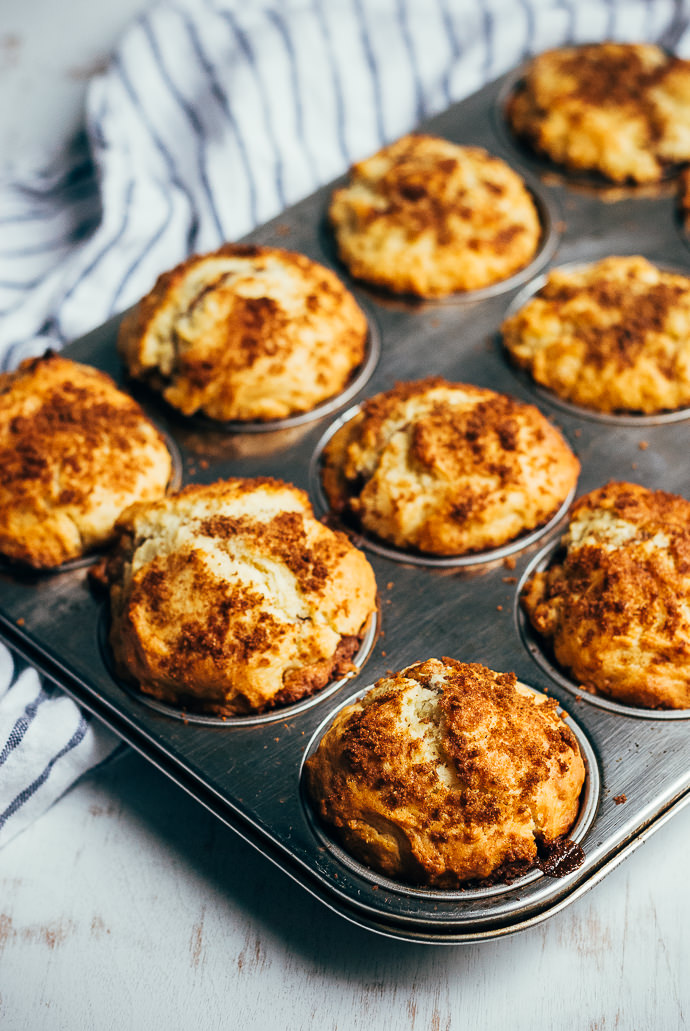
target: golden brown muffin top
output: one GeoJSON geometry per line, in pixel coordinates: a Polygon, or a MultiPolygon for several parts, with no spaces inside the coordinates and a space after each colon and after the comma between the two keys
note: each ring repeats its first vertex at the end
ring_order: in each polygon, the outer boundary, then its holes
{"type": "Polygon", "coordinates": [[[352,167],[348,184],[334,191],[329,211],[341,258],[354,276],[398,293],[405,292],[431,297],[483,287],[509,276],[531,261],[541,239],[541,225],[534,202],[522,179],[502,160],[477,147],[460,146],[442,138],[410,133],[352,167]]]}
{"type": "Polygon", "coordinates": [[[171,457],[163,439],[136,402],[120,390],[106,374],[51,352],[39,358],[26,360],[15,372],[0,375],[0,550],[8,556],[39,566],[55,566],[109,539],[118,513],[136,499],[162,495],[171,476],[171,457]]]}
{"type": "Polygon", "coordinates": [[[533,59],[527,67],[523,84],[509,104],[508,117],[516,132],[537,149],[567,168],[597,171],[613,181],[654,181],[660,178],[669,164],[690,160],[690,62],[672,56],[654,44],[604,42],[588,45],[547,50],[533,59]]]}
{"type": "Polygon", "coordinates": [[[309,410],[343,390],[365,357],[368,329],[364,313],[332,271],[298,253],[252,245],[226,244],[214,252],[192,256],[159,278],[154,287],[123,320],[117,346],[132,377],[148,381],[173,406],[187,415],[200,411],[217,420],[264,421],[283,418],[309,410]]]}
{"type": "Polygon", "coordinates": [[[393,389],[365,400],[359,413],[335,433],[325,448],[322,475],[325,492],[334,510],[349,513],[364,528],[395,545],[437,554],[459,554],[498,546],[541,524],[555,513],[575,485],[580,465],[560,434],[536,408],[490,390],[466,384],[451,383],[438,376],[421,380],[397,384],[393,389]]]}
{"type": "Polygon", "coordinates": [[[131,506],[117,523],[121,540],[108,568],[113,618],[111,642],[121,674],[137,681],[142,690],[168,702],[218,714],[258,711],[291,701],[324,687],[333,675],[353,668],[349,661],[376,606],[376,583],[369,562],[345,537],[317,521],[305,492],[273,478],[234,479],[190,486],[158,503],[131,506]]]}
{"type": "MultiPolygon", "coordinates": [[[[537,784],[547,775],[552,762],[578,748],[571,730],[562,722],[553,721],[546,715],[559,707],[553,698],[537,706],[531,693],[523,694],[516,690],[517,680],[515,673],[497,673],[479,664],[461,662],[445,657],[441,661],[429,660],[378,682],[377,688],[348,720],[343,756],[350,770],[389,795],[395,806],[413,803],[423,804],[447,777],[458,777],[452,800],[462,808],[462,819],[494,824],[506,807],[528,805],[537,784]],[[411,680],[436,693],[444,731],[443,750],[433,762],[409,763],[411,756],[418,753],[418,742],[411,738],[406,749],[400,749],[400,725],[404,704],[401,692],[411,680]]],[[[442,819],[449,831],[458,821],[458,812],[445,811],[442,819]]]]}
{"type": "Polygon", "coordinates": [[[472,880],[509,873],[535,863],[538,840],[548,843],[567,833],[575,819],[585,770],[574,735],[559,717],[556,701],[540,698],[518,683],[514,674],[496,673],[482,665],[445,658],[428,660],[381,679],[374,688],[340,712],[307,762],[307,784],[318,812],[352,854],[382,872],[415,882],[450,887],[472,880]]]}
{"type": "Polygon", "coordinates": [[[522,601],[536,630],[552,645],[557,662],[585,687],[630,704],[656,708],[690,708],[690,502],[677,495],[628,482],[612,482],[581,497],[572,507],[568,531],[564,537],[565,557],[546,570],[535,575],[526,586],[522,601]]]}
{"type": "Polygon", "coordinates": [[[502,328],[504,343],[517,364],[529,370],[535,380],[564,399],[603,412],[629,411],[649,414],[690,404],[690,277],[660,269],[641,256],[611,256],[582,268],[550,270],[545,284],[522,308],[504,321],[502,328]]]}

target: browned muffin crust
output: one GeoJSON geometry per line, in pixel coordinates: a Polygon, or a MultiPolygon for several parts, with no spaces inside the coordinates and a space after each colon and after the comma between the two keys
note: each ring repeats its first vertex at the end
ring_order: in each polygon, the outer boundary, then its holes
{"type": "Polygon", "coordinates": [[[123,319],[117,346],[131,376],[144,381],[161,393],[167,402],[187,416],[200,412],[216,420],[271,421],[306,412],[343,391],[365,358],[369,328],[362,310],[332,271],[300,254],[275,248],[228,243],[212,253],[192,256],[159,278],[151,292],[123,319]]]}
{"type": "Polygon", "coordinates": [[[506,115],[515,133],[534,149],[567,169],[596,172],[615,182],[653,182],[659,180],[670,165],[690,160],[690,62],[672,56],[654,44],[606,42],[544,51],[529,63],[523,82],[509,102],[506,115]]]}
{"type": "Polygon", "coordinates": [[[118,388],[106,374],[50,352],[42,357],[24,361],[16,371],[0,375],[0,554],[36,568],[51,568],[76,558],[111,539],[115,521],[121,510],[137,499],[156,498],[164,493],[171,474],[171,457],[164,440],[136,402],[118,388]]]}
{"type": "Polygon", "coordinates": [[[223,716],[262,711],[308,696],[353,669],[351,661],[376,610],[376,583],[369,563],[344,534],[334,532],[316,520],[306,493],[289,484],[271,478],[236,479],[189,487],[156,504],[131,506],[120,518],[118,547],[108,565],[112,615],[110,640],[118,672],[153,697],[180,708],[223,716]]]}
{"type": "Polygon", "coordinates": [[[572,506],[569,528],[564,538],[565,557],[529,580],[521,601],[534,628],[552,650],[557,663],[582,687],[625,703],[648,708],[690,709],[690,502],[680,496],[625,482],[612,482],[585,495],[572,506]]]}
{"type": "Polygon", "coordinates": [[[662,270],[639,255],[608,257],[583,268],[551,270],[543,287],[522,308],[502,323],[503,342],[515,363],[529,371],[534,380],[565,400],[604,413],[623,412],[653,414],[690,404],[690,276],[662,270]]]}
{"type": "Polygon", "coordinates": [[[481,665],[445,658],[428,660],[381,679],[369,692],[340,712],[305,765],[307,791],[320,818],[350,854],[380,873],[414,884],[451,888],[490,878],[510,878],[536,864],[538,844],[550,844],[569,832],[577,816],[585,769],[575,737],[557,713],[557,702],[540,698],[517,682],[513,673],[497,673],[481,665]]]}
{"type": "Polygon", "coordinates": [[[436,555],[458,555],[496,548],[549,521],[576,485],[580,464],[556,428],[534,407],[484,388],[449,382],[438,376],[421,380],[397,384],[395,388],[366,400],[357,414],[333,435],[323,452],[322,481],[330,506],[361,528],[394,545],[436,555]]]}
{"type": "Polygon", "coordinates": [[[410,293],[424,297],[441,297],[455,292],[479,289],[508,278],[531,262],[539,246],[542,230],[537,208],[521,177],[501,159],[477,147],[460,146],[444,139],[420,134],[409,134],[352,167],[348,184],[334,191],[328,211],[341,258],[353,276],[397,293],[410,293]]]}

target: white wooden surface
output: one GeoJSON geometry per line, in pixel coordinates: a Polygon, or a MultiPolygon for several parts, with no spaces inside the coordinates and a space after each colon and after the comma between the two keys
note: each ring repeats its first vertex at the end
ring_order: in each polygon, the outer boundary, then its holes
{"type": "Polygon", "coordinates": [[[96,1031],[202,1029],[357,1031],[381,1027],[395,1031],[491,1031],[677,1029],[690,1023],[690,905],[687,884],[690,807],[681,813],[597,887],[559,915],[528,931],[478,946],[447,947],[409,944],[383,938],[353,926],[312,898],[138,756],[131,754],[84,782],[0,853],[0,1026],[5,1031],[96,1031]]]}
{"type": "MultiPolygon", "coordinates": [[[[143,1031],[203,1029],[356,1031],[381,1027],[395,1031],[446,1031],[454,1029],[675,1031],[690,1024],[690,894],[687,871],[690,848],[690,807],[683,811],[595,889],[562,913],[529,931],[479,946],[441,947],[405,944],[358,929],[325,908],[177,789],[141,758],[131,753],[79,784],[46,815],[0,852],[0,1028],[4,1031],[143,1031]]],[[[122,0],[115,6],[83,0],[26,0],[21,4],[0,0],[0,153],[21,163],[34,163],[77,126],[87,71],[97,66],[129,18],[145,5],[144,0],[122,0]]]]}

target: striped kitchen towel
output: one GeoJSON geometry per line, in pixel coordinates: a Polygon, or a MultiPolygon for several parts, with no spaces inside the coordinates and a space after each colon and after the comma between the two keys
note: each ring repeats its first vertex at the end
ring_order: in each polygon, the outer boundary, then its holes
{"type": "MultiPolygon", "coordinates": [[[[189,254],[239,237],[338,175],[350,165],[533,54],[552,45],[605,39],[657,41],[690,58],[690,0],[177,0],[154,6],[129,29],[105,70],[89,84],[84,131],[50,167],[30,177],[5,172],[0,178],[0,369],[14,368],[22,358],[61,346],[125,308],[150,288],[157,275],[189,254]]],[[[56,688],[47,685],[0,646],[0,845],[48,807],[76,778],[112,752],[116,740],[56,688]]]]}

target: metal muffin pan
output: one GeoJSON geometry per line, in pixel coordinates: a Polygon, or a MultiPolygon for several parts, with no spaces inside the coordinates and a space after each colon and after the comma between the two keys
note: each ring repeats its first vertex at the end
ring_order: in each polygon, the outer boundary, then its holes
{"type": "MultiPolygon", "coordinates": [[[[104,643],[107,601],[92,590],[85,568],[40,575],[0,570],[0,635],[200,802],[331,909],[363,927],[401,940],[453,944],[496,938],[538,923],[578,898],[690,800],[690,713],[668,715],[599,704],[600,700],[575,691],[538,658],[519,615],[518,588],[532,562],[546,560],[544,548],[558,540],[563,520],[506,555],[477,556],[467,565],[429,566],[379,552],[358,537],[375,570],[380,594],[379,635],[358,674],[298,711],[281,710],[268,720],[190,721],[154,708],[113,677],[104,643]],[[516,673],[522,682],[559,699],[582,743],[589,773],[576,835],[586,855],[580,868],[559,879],[535,873],[507,885],[456,892],[422,891],[376,877],[343,854],[315,824],[301,790],[301,770],[306,753],[336,709],[390,670],[442,654],[516,673]]],[[[544,269],[540,265],[486,293],[437,302],[418,302],[387,296],[353,282],[338,264],[325,218],[332,183],[250,235],[252,242],[290,248],[333,266],[361,300],[380,340],[378,362],[356,396],[338,399],[323,417],[262,433],[238,432],[177,417],[143,390],[127,385],[115,349],[118,318],[68,346],[65,354],[106,370],[135,394],[174,442],[182,458],[182,482],[210,482],[225,476],[278,476],[309,491],[318,510],[314,476],[321,440],[344,409],[399,382],[434,374],[495,389],[535,404],[560,427],[582,463],[578,495],[613,479],[627,479],[690,496],[686,457],[690,421],[601,421],[557,405],[508,363],[497,330],[518,288],[544,269]]],[[[674,192],[664,183],[656,190],[600,191],[549,177],[531,184],[543,211],[551,212],[541,263],[589,262],[610,254],[642,253],[652,261],[690,270],[690,254],[676,226],[674,192]]],[[[498,100],[507,76],[419,127],[460,143],[483,146],[526,174],[524,154],[496,124],[498,100]]]]}

